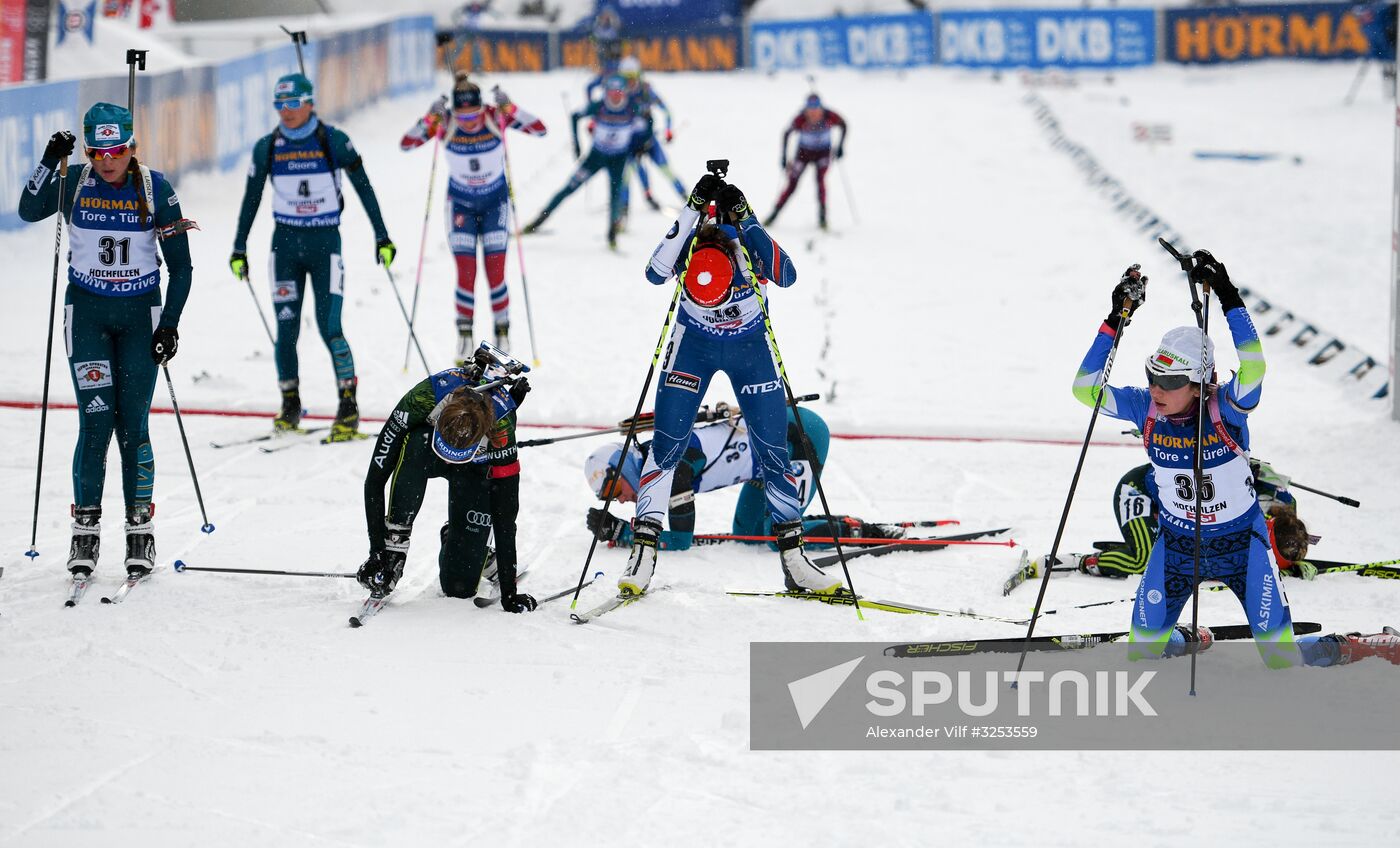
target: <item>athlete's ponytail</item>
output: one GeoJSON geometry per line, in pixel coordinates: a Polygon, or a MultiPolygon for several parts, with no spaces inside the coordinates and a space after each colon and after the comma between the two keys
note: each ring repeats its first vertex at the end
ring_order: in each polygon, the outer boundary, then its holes
{"type": "Polygon", "coordinates": [[[149,220],[153,221],[153,213],[147,203],[144,182],[137,157],[133,154],[129,161],[127,173],[136,185],[137,191],[137,201],[140,214],[140,222],[143,229],[149,220]]]}

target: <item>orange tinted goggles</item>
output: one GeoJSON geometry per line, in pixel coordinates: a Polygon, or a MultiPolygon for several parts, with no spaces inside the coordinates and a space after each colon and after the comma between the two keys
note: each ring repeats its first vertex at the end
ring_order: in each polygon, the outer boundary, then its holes
{"type": "Polygon", "coordinates": [[[111,147],[98,148],[88,147],[85,150],[87,157],[93,160],[119,158],[131,152],[135,147],[134,141],[111,147]]]}

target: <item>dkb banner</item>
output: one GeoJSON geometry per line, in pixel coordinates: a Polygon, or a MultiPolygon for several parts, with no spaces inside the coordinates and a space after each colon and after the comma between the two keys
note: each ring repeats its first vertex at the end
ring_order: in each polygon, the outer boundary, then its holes
{"type": "Polygon", "coordinates": [[[750,65],[764,71],[829,66],[846,66],[860,68],[897,68],[930,65],[935,61],[935,28],[932,14],[916,14],[834,18],[814,20],[754,22],[751,27],[750,46],[750,65]]]}
{"type": "Polygon", "coordinates": [[[1148,9],[1061,10],[944,11],[940,16],[940,64],[969,67],[1090,68],[1115,68],[1148,65],[1155,61],[1155,13],[1148,9]]]}
{"type": "Polygon", "coordinates": [[[1180,63],[1218,63],[1280,58],[1303,58],[1324,60],[1365,58],[1373,55],[1394,58],[1394,45],[1385,43],[1382,26],[1366,11],[1370,6],[1347,3],[1300,3],[1215,8],[1166,9],[1164,15],[1166,60],[1180,63]]]}

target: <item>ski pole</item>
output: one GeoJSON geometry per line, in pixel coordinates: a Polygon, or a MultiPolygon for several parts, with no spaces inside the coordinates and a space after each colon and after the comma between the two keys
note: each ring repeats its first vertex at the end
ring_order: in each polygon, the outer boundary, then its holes
{"type": "MultiPolygon", "coordinates": [[[[435,138],[430,169],[429,182],[422,233],[420,239],[420,248],[415,278],[415,283],[409,320],[410,330],[416,323],[416,315],[419,299],[427,235],[431,213],[432,199],[435,186],[435,174],[439,150],[442,144],[441,138],[435,138]]],[[[412,338],[406,338],[404,359],[402,370],[407,374],[412,342],[412,338]]]]}
{"type": "Polygon", "coordinates": [[[1290,487],[1299,489],[1337,501],[1345,505],[1356,508],[1360,508],[1360,502],[1348,497],[1332,494],[1294,481],[1290,481],[1290,487]]]}
{"type": "Polygon", "coordinates": [[[168,366],[162,363],[162,368],[167,384],[173,410],[181,438],[199,508],[204,522],[200,530],[207,534],[214,532],[215,526],[209,522],[187,437],[168,366]]]}
{"type": "Polygon", "coordinates": [[[266,333],[275,352],[276,342],[251,283],[250,276],[245,265],[243,269],[242,278],[246,285],[266,333]]]}
{"type": "MultiPolygon", "coordinates": [[[[843,194],[851,211],[853,223],[859,224],[860,221],[847,175],[846,170],[841,164],[841,158],[835,158],[835,166],[843,187],[843,194]]],[[[842,142],[844,145],[844,136],[842,142]]]]}
{"type": "Polygon", "coordinates": [[[357,578],[357,573],[311,572],[236,568],[188,566],[181,560],[175,560],[174,569],[178,574],[192,571],[282,576],[314,577],[323,578],[357,578]]]}
{"type": "MultiPolygon", "coordinates": [[[[1202,546],[1201,512],[1204,471],[1202,443],[1206,413],[1209,375],[1205,372],[1208,338],[1210,290],[1208,281],[1201,278],[1199,297],[1194,269],[1200,267],[1200,260],[1193,261],[1194,256],[1187,256],[1176,250],[1171,243],[1159,237],[1159,242],[1178,262],[1186,275],[1198,327],[1201,331],[1201,377],[1194,434],[1195,444],[1193,464],[1194,511],[1192,597],[1192,613],[1191,634],[1197,634],[1199,627],[1199,586],[1202,546]]],[[[1196,696],[1197,650],[1191,649],[1189,695],[1196,696]]]]}
{"type": "MultiPolygon", "coordinates": [[[[1055,562],[1096,422],[1103,404],[1103,397],[1108,388],[1108,381],[1118,348],[1125,331],[1130,323],[1133,304],[1143,300],[1147,278],[1136,271],[1136,266],[1123,275],[1129,285],[1119,313],[1119,326],[1107,355],[1098,385],[1093,389],[1094,405],[1056,531],[1047,563],[1055,562]]],[[[1047,568],[1042,578],[1037,598],[1029,620],[1016,670],[1017,679],[1023,668],[1051,577],[1051,569],[1047,568]]]]}
{"type": "Polygon", "coordinates": [[[416,348],[427,376],[431,377],[433,372],[427,361],[415,332],[412,321],[391,270],[386,264],[384,268],[402,316],[406,323],[412,345],[416,348]]]}
{"type": "Polygon", "coordinates": [[[56,304],[63,223],[64,219],[62,208],[65,193],[68,168],[68,161],[65,156],[58,164],[58,192],[59,200],[56,218],[54,257],[52,276],[50,311],[49,315],[41,409],[41,423],[39,437],[33,519],[31,531],[31,545],[26,555],[32,560],[39,555],[36,547],[37,539],[37,526],[40,498],[51,371],[51,363],[56,313],[56,304]]]}
{"type": "MultiPolygon", "coordinates": [[[[825,544],[836,543],[855,546],[934,546],[938,547],[954,545],[1017,547],[1015,540],[1001,541],[981,541],[931,538],[919,539],[898,539],[859,537],[821,537],[813,536],[805,538],[806,542],[825,544]]],[[[725,541],[776,542],[778,537],[768,535],[710,534],[694,534],[693,539],[697,543],[725,541]]]]}
{"type": "MultiPolygon", "coordinates": [[[[635,439],[638,419],[664,346],[668,332],[679,302],[684,284],[683,278],[678,278],[642,389],[639,395],[634,414],[630,419],[623,445],[615,465],[610,464],[603,485],[607,493],[604,500],[603,513],[608,511],[618,486],[610,485],[621,477],[621,469],[630,445],[635,439]]],[[[569,608],[575,608],[598,543],[598,536],[592,533],[592,540],[569,608]]]]}
{"type": "MultiPolygon", "coordinates": [[[[786,372],[785,363],[777,343],[765,297],[760,284],[751,274],[748,264],[744,263],[740,268],[758,300],[763,318],[766,336],[781,378],[789,406],[796,407],[798,402],[792,390],[790,380],[786,372]]],[[[836,554],[841,566],[846,586],[850,592],[859,621],[864,621],[860,599],[854,589],[841,540],[833,537],[836,554]]],[[[820,473],[815,473],[813,477],[824,514],[833,514],[824,491],[820,473]]],[[[800,414],[795,411],[793,417],[797,427],[800,446],[810,445],[800,414]]],[[[815,467],[816,457],[812,455],[809,459],[815,467]]],[[[779,269],[774,269],[772,273],[777,274],[779,269]]]]}
{"type": "MultiPolygon", "coordinates": [[[[514,194],[514,185],[508,152],[507,127],[502,125],[499,135],[501,142],[506,181],[511,214],[515,227],[515,237],[516,249],[521,276],[521,287],[524,300],[532,355],[532,364],[538,368],[540,364],[529,297],[526,270],[523,255],[523,241],[521,237],[521,226],[514,194]]],[[[492,92],[499,92],[499,87],[495,86],[492,92]]]]}
{"type": "Polygon", "coordinates": [[[298,61],[300,73],[305,76],[306,72],[303,55],[303,47],[307,42],[307,35],[305,31],[292,31],[283,26],[278,27],[290,37],[294,45],[298,61]]]}

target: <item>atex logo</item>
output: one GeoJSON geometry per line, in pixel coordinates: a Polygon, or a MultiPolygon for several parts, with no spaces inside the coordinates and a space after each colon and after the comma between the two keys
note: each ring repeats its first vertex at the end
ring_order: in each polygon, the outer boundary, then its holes
{"type": "MultiPolygon", "coordinates": [[[[884,669],[871,671],[864,677],[864,690],[870,697],[863,706],[870,716],[886,719],[903,716],[924,717],[935,707],[955,708],[962,716],[981,718],[996,713],[1002,697],[1014,697],[1018,717],[1158,716],[1157,712],[1144,696],[1144,690],[1158,672],[1099,671],[1088,674],[1075,670],[1056,671],[1047,678],[1044,671],[949,672],[924,670],[908,672],[884,669]]],[[[788,683],[788,689],[799,720],[805,731],[866,658],[859,657],[788,683]]]]}
{"type": "Polygon", "coordinates": [[[757,394],[780,390],[783,383],[779,380],[772,381],[743,385],[740,390],[740,394],[757,394]]]}

